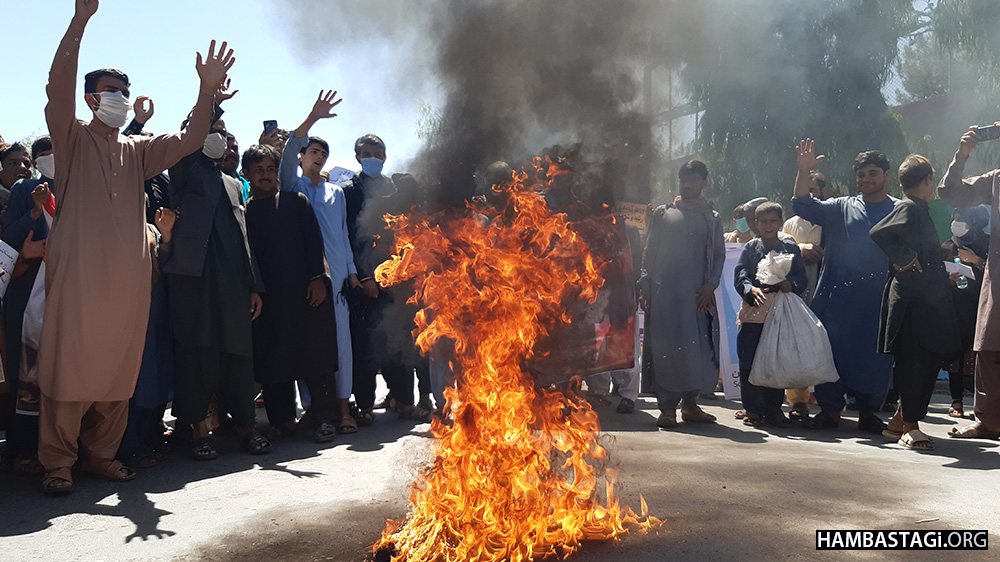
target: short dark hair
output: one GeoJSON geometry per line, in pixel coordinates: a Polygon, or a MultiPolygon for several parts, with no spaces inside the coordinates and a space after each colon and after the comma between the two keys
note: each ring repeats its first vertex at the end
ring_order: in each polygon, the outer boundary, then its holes
{"type": "Polygon", "coordinates": [[[757,206],[755,210],[755,218],[758,219],[762,214],[771,213],[775,213],[778,215],[779,221],[783,220],[783,208],[779,203],[771,201],[766,201],[757,206]]]}
{"type": "Polygon", "coordinates": [[[325,140],[320,137],[316,136],[310,136],[306,145],[300,150],[300,154],[305,154],[305,153],[310,145],[315,144],[319,145],[321,147],[329,154],[329,144],[325,140]]]}
{"type": "Polygon", "coordinates": [[[7,159],[11,155],[15,153],[29,153],[29,149],[19,142],[15,142],[0,152],[0,162],[7,159]]]}
{"type": "Polygon", "coordinates": [[[45,135],[40,137],[33,142],[31,146],[31,156],[32,160],[36,159],[38,154],[45,151],[51,151],[53,148],[52,140],[49,135],[45,135]]]}
{"type": "Polygon", "coordinates": [[[815,170],[810,172],[809,177],[815,181],[817,185],[821,190],[827,188],[827,179],[825,175],[815,170]]]}
{"type": "Polygon", "coordinates": [[[744,205],[740,204],[734,208],[732,217],[735,221],[741,218],[745,218],[746,214],[746,209],[744,205]]]}
{"type": "Polygon", "coordinates": [[[930,162],[926,157],[916,154],[911,154],[905,158],[899,169],[899,177],[900,183],[904,191],[908,191],[917,187],[929,176],[933,175],[934,171],[930,162]]]}
{"type": "Polygon", "coordinates": [[[276,149],[269,145],[258,145],[251,146],[242,154],[241,165],[244,170],[248,170],[250,166],[270,157],[276,166],[280,163],[280,158],[276,149]]]}
{"type": "Polygon", "coordinates": [[[367,145],[371,145],[386,151],[386,146],[383,140],[374,134],[367,134],[358,138],[355,143],[355,151],[356,155],[360,154],[363,147],[367,145]]]}
{"type": "Polygon", "coordinates": [[[699,160],[690,160],[681,166],[678,172],[678,176],[697,174],[701,177],[702,180],[706,180],[708,175],[708,169],[706,164],[699,160]]]}
{"type": "Polygon", "coordinates": [[[87,93],[97,93],[97,85],[101,77],[110,76],[123,81],[128,86],[130,86],[129,78],[125,73],[117,69],[112,69],[107,68],[91,71],[85,75],[84,92],[87,93]]]}
{"type": "Polygon", "coordinates": [[[853,171],[856,172],[868,165],[875,165],[884,171],[889,171],[890,165],[888,158],[884,153],[876,150],[871,150],[859,153],[854,163],[853,171]]]}

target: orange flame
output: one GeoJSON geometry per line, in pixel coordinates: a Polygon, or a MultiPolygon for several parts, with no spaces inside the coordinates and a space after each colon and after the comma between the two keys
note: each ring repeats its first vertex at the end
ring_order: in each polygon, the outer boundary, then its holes
{"type": "Polygon", "coordinates": [[[648,515],[644,499],[639,514],[621,506],[614,494],[615,471],[606,469],[603,506],[599,497],[598,475],[591,461],[606,459],[606,451],[598,442],[600,428],[597,415],[586,401],[558,390],[539,389],[521,367],[536,343],[556,323],[567,322],[561,300],[571,293],[592,301],[603,282],[591,253],[563,215],[551,215],[542,197],[531,189],[529,175],[515,172],[514,183],[493,190],[506,193],[509,212],[500,214],[488,226],[474,216],[449,220],[445,226],[426,216],[386,216],[396,236],[396,255],[376,268],[376,279],[384,286],[414,281],[417,289],[409,301],[423,306],[416,316],[416,342],[425,355],[444,337],[454,341],[458,384],[445,390],[447,409],[455,416],[451,426],[435,420],[431,426],[437,442],[434,462],[410,488],[411,511],[401,523],[389,522],[374,551],[393,550],[393,560],[411,562],[526,561],[554,554],[567,555],[577,549],[583,539],[611,539],[628,532],[627,526],[646,530],[660,521],[648,515]]]}

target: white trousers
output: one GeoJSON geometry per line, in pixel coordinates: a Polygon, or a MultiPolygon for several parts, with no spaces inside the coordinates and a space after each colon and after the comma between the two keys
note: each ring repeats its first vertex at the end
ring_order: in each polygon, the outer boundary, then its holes
{"type": "Polygon", "coordinates": [[[350,320],[348,303],[341,293],[336,291],[333,297],[337,334],[338,368],[335,379],[337,396],[338,399],[349,399],[352,393],[353,379],[353,357],[350,328],[350,320]]]}

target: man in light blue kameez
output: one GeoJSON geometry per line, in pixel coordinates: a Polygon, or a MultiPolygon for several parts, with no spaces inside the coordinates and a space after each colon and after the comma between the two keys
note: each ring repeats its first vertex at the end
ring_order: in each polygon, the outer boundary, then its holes
{"type": "Polygon", "coordinates": [[[279,173],[282,190],[302,193],[309,199],[323,235],[324,251],[330,272],[337,332],[338,368],[335,378],[341,418],[337,428],[340,433],[352,433],[358,430],[356,422],[349,412],[349,399],[352,393],[353,365],[348,305],[342,292],[345,281],[352,287],[360,287],[347,231],[345,198],[342,188],[322,177],[321,173],[329,155],[329,146],[323,139],[309,135],[309,131],[318,120],[337,116],[332,111],[340,102],[335,91],[327,92],[321,91],[311,111],[289,139],[282,152],[279,173]]]}

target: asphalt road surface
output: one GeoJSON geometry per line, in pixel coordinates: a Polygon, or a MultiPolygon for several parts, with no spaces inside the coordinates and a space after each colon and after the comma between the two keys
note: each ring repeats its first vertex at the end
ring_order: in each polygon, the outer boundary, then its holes
{"type": "MultiPolygon", "coordinates": [[[[937,441],[933,452],[913,452],[881,437],[859,433],[849,412],[838,430],[810,432],[800,427],[764,430],[745,427],[733,415],[739,404],[723,400],[707,402],[706,410],[720,417],[717,425],[684,424],[671,431],[657,430],[655,400],[642,396],[635,415],[616,414],[612,407],[598,408],[611,461],[621,467],[617,490],[624,504],[638,508],[641,493],[653,514],[666,521],[651,533],[626,536],[620,541],[588,543],[568,559],[575,562],[693,560],[733,561],[756,560],[997,560],[990,552],[890,551],[817,551],[816,529],[986,529],[992,551],[1000,550],[1000,442],[948,439],[945,433],[960,421],[947,417],[948,397],[937,394],[923,429],[937,441]]],[[[138,480],[122,484],[77,477],[75,494],[61,498],[42,497],[38,481],[0,473],[0,561],[66,560],[361,561],[378,538],[387,518],[400,518],[406,513],[408,486],[428,459],[429,425],[403,421],[383,413],[372,427],[321,446],[302,436],[275,443],[273,454],[255,457],[241,453],[235,440],[217,441],[219,460],[204,462],[189,460],[185,451],[174,451],[163,465],[140,471],[138,480]]]]}

